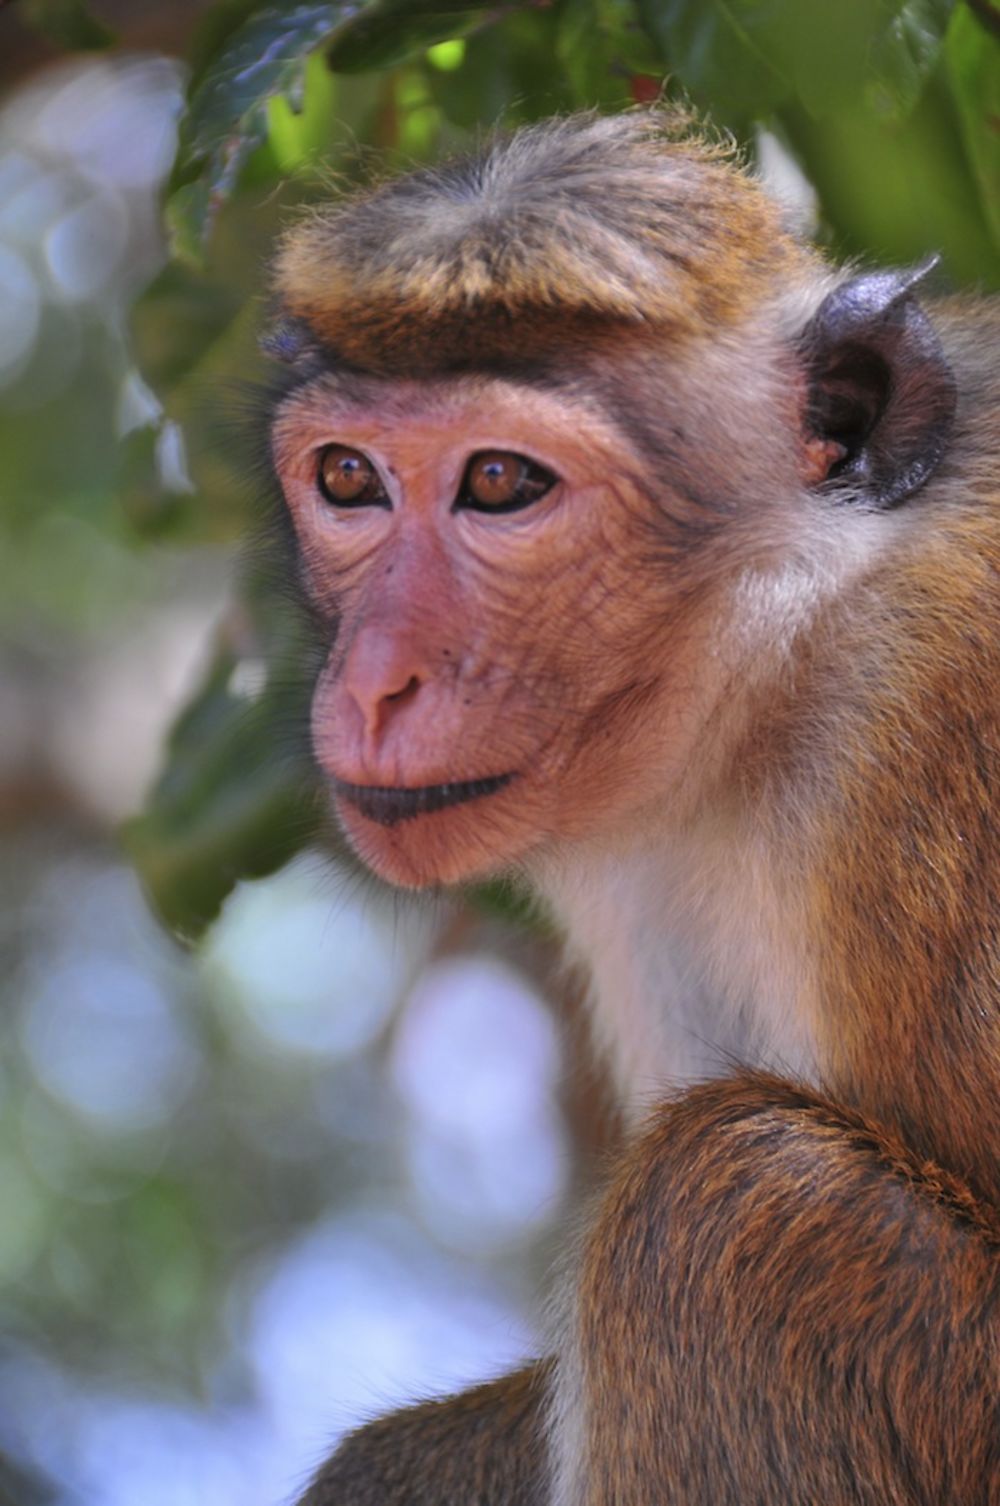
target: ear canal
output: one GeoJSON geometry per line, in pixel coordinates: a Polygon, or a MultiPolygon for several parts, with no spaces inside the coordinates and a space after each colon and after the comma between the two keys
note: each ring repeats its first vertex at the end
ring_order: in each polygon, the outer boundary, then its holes
{"type": "Polygon", "coordinates": [[[914,290],[939,259],[935,255],[914,268],[866,273],[840,285],[826,298],[804,332],[803,349],[811,386],[806,423],[809,438],[837,442],[846,453],[821,484],[827,489],[846,484],[876,509],[898,507],[925,483],[943,458],[952,429],[956,402],[955,380],[937,335],[914,296],[914,290]]]}

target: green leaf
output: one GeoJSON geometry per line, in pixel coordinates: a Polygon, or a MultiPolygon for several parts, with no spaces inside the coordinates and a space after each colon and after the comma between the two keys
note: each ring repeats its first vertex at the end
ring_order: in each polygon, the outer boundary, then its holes
{"type": "Polygon", "coordinates": [[[789,83],[774,60],[767,27],[781,22],[772,14],[782,8],[774,3],[755,5],[756,19],[742,15],[748,7],[737,0],[650,0],[637,0],[637,13],[647,32],[659,48],[664,68],[677,76],[699,105],[720,115],[765,113],[789,92],[789,83]]]}
{"type": "Polygon", "coordinates": [[[676,74],[700,105],[723,117],[741,114],[758,119],[785,102],[798,101],[814,116],[821,118],[861,98],[875,76],[887,109],[910,108],[915,101],[934,60],[952,0],[837,0],[837,4],[805,3],[801,0],[636,0],[641,20],[661,49],[665,66],[676,74]]]}
{"type": "Polygon", "coordinates": [[[784,75],[792,80],[797,96],[808,111],[819,119],[862,100],[869,83],[876,45],[903,6],[903,0],[837,0],[836,4],[803,5],[800,0],[782,0],[780,22],[771,40],[774,55],[784,75]]]}
{"type": "Polygon", "coordinates": [[[497,25],[475,31],[468,39],[462,68],[447,74],[427,66],[427,84],[449,120],[466,129],[502,125],[509,128],[579,104],[558,57],[561,17],[553,5],[540,10],[533,7],[509,12],[497,25]]]}
{"type": "Polygon", "coordinates": [[[24,21],[62,47],[75,50],[98,50],[110,46],[115,40],[114,33],[91,15],[83,0],[22,0],[17,12],[24,21]]]}
{"type": "Polygon", "coordinates": [[[906,265],[932,249],[942,252],[946,276],[953,282],[997,285],[1000,266],[984,217],[980,194],[956,128],[955,104],[943,67],[933,72],[916,106],[904,123],[886,118],[862,100],[845,106],[839,113],[819,120],[800,109],[784,111],[780,120],[795,154],[816,187],[837,256],[862,256],[886,264],[906,265]]]}
{"type": "Polygon", "coordinates": [[[885,114],[903,119],[914,107],[940,54],[950,18],[955,6],[955,0],[908,0],[900,12],[891,19],[884,32],[873,44],[870,65],[874,76],[868,86],[868,97],[874,108],[885,114]]]}
{"type": "Polygon", "coordinates": [[[499,11],[511,8],[512,0],[486,11],[482,5],[470,4],[468,0],[371,0],[358,14],[339,25],[327,49],[327,63],[336,72],[348,73],[393,67],[419,55],[437,43],[464,36],[499,11]]]}
{"type": "Polygon", "coordinates": [[[121,440],[116,493],[121,510],[137,534],[150,538],[173,531],[185,509],[190,489],[177,485],[177,478],[168,468],[165,448],[171,445],[178,454],[182,454],[183,436],[176,426],[168,427],[161,419],[133,430],[121,440]]]}
{"type": "Polygon", "coordinates": [[[308,739],[310,694],[326,648],[277,579],[273,542],[267,557],[249,555],[237,608],[223,623],[216,653],[201,686],[175,724],[167,745],[164,770],[141,815],[126,824],[122,836],[153,906],[166,926],[184,940],[196,940],[212,922],[238,881],[273,873],[316,838],[325,817],[308,739]]]}
{"type": "Polygon", "coordinates": [[[269,100],[282,93],[297,107],[301,100],[305,59],[345,16],[353,15],[359,7],[355,0],[332,3],[270,6],[256,13],[229,36],[223,48],[205,70],[192,95],[182,131],[180,162],[205,162],[197,178],[177,188],[167,212],[175,253],[195,262],[203,251],[215,214],[234,189],[243,165],[267,137],[269,100]]]}
{"type": "Polygon", "coordinates": [[[256,396],[266,373],[258,350],[260,265],[269,244],[279,206],[275,196],[263,207],[241,197],[226,208],[213,238],[209,265],[201,273],[180,262],[169,263],[133,307],[130,318],[130,355],[149,392],[134,387],[127,415],[131,421],[144,417],[148,427],[130,431],[121,449],[117,497],[133,528],[145,536],[170,534],[175,541],[214,543],[245,531],[254,490],[248,456],[265,421],[256,396]]]}
{"type": "Polygon", "coordinates": [[[234,133],[256,134],[255,143],[263,139],[265,103],[278,92],[294,95],[300,83],[303,62],[346,12],[358,9],[355,3],[298,4],[291,7],[268,7],[258,12],[236,30],[205,73],[192,98],[184,128],[184,145],[194,158],[210,156],[225,148],[234,133]]]}
{"type": "Polygon", "coordinates": [[[1000,251],[1000,39],[990,34],[963,5],[956,10],[947,36],[946,49],[948,72],[960,118],[966,154],[978,186],[982,208],[996,246],[1000,251]]]}
{"type": "Polygon", "coordinates": [[[314,838],[321,823],[316,778],[304,747],[288,745],[289,726],[308,726],[308,686],[299,669],[284,675],[279,665],[256,701],[236,694],[232,687],[240,662],[233,649],[223,645],[199,693],[176,723],[168,743],[166,771],[150,796],[145,812],[125,825],[122,836],[152,904],[165,925],[183,940],[196,940],[217,916],[225,899],[240,879],[260,877],[277,870],[314,838]]]}
{"type": "Polygon", "coordinates": [[[204,265],[207,240],[215,210],[222,205],[220,201],[214,208],[208,174],[176,189],[165,205],[164,218],[172,257],[193,269],[201,269],[204,265]]]}
{"type": "Polygon", "coordinates": [[[426,77],[431,96],[440,107],[448,121],[466,131],[474,130],[485,122],[497,122],[503,118],[512,94],[512,86],[508,53],[499,28],[472,34],[466,42],[462,66],[454,71],[442,71],[430,65],[426,65],[426,77]]]}
{"type": "Polygon", "coordinates": [[[664,67],[674,74],[704,108],[713,103],[724,110],[765,112],[788,92],[788,84],[761,44],[735,13],[737,7],[723,0],[637,0],[636,8],[644,27],[659,48],[664,67]]]}
{"type": "Polygon", "coordinates": [[[656,76],[662,71],[658,55],[646,32],[639,26],[631,0],[562,0],[557,9],[559,21],[557,55],[561,69],[572,87],[576,103],[582,106],[621,106],[630,100],[630,80],[636,72],[656,76]]]}
{"type": "Polygon", "coordinates": [[[231,325],[247,301],[240,269],[230,262],[228,277],[198,275],[188,266],[174,262],[165,267],[132,307],[130,314],[131,345],[138,365],[146,379],[161,396],[186,378],[231,325]]]}
{"type": "Polygon", "coordinates": [[[436,44],[429,48],[427,54],[427,60],[434,67],[446,72],[451,72],[462,66],[465,54],[465,44],[463,39],[450,39],[436,44]]]}
{"type": "Polygon", "coordinates": [[[187,60],[190,70],[188,94],[192,95],[207,70],[235,32],[260,8],[261,0],[214,0],[197,22],[187,48],[187,60]]]}
{"type": "Polygon", "coordinates": [[[169,531],[174,540],[200,544],[228,543],[244,534],[259,510],[267,483],[259,475],[258,460],[264,448],[262,434],[266,423],[264,369],[258,346],[259,308],[248,303],[177,382],[158,385],[164,411],[156,418],[153,444],[130,435],[124,449],[125,468],[120,490],[121,501],[134,527],[145,533],[169,531]]]}
{"type": "Polygon", "coordinates": [[[337,123],[342,121],[344,91],[328,68],[321,52],[315,52],[306,59],[302,105],[297,111],[283,95],[275,95],[268,103],[268,140],[279,170],[284,173],[297,172],[313,163],[324,163],[328,166],[332,143],[335,137],[337,123]]]}

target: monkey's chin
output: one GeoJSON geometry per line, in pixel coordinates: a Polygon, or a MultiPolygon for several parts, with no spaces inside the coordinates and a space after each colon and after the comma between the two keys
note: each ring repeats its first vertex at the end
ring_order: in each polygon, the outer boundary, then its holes
{"type": "Polygon", "coordinates": [[[379,877],[401,888],[428,888],[484,879],[499,873],[522,854],[531,841],[517,812],[517,803],[506,791],[515,776],[507,774],[480,780],[408,790],[348,785],[335,780],[332,794],[339,822],[358,857],[379,877]]]}

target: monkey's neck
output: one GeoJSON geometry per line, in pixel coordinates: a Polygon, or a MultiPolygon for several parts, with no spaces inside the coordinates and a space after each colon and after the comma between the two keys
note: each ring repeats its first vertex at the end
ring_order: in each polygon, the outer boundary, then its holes
{"type": "Polygon", "coordinates": [[[706,822],[694,831],[652,844],[623,858],[606,850],[578,851],[539,883],[566,931],[570,956],[588,969],[596,1043],[608,1059],[628,1115],[634,1119],[669,1088],[724,1071],[739,1063],[766,1066],[810,1078],[816,1070],[812,1023],[816,989],[795,883],[779,884],[776,874],[793,872],[786,853],[782,864],[772,862],[767,842],[706,822]]]}

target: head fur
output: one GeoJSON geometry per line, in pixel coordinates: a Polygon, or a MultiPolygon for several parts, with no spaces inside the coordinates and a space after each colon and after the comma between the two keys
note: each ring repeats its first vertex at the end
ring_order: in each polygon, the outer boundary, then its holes
{"type": "Polygon", "coordinates": [[[612,118],[584,115],[550,122],[490,140],[477,154],[378,185],[318,210],[288,233],[275,264],[275,284],[280,306],[343,362],[371,370],[417,375],[513,363],[529,343],[534,357],[548,348],[591,347],[603,333],[657,326],[678,336],[730,323],[746,313],[805,253],[783,226],[781,210],[751,177],[734,171],[722,149],[678,130],[676,120],[661,111],[639,111],[612,118]]]}

